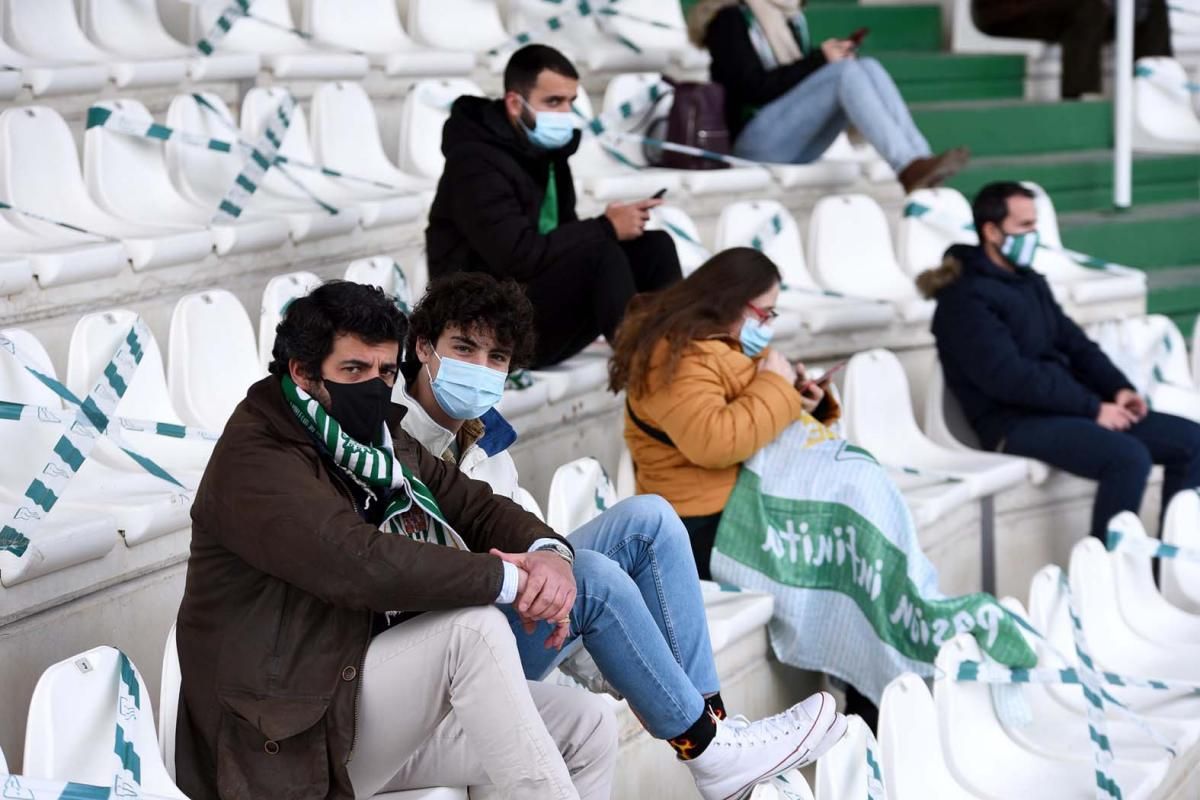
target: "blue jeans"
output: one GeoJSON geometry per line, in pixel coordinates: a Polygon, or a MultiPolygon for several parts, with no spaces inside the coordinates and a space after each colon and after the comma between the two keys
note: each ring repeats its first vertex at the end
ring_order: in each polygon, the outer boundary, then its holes
{"type": "Polygon", "coordinates": [[[532,635],[525,632],[511,606],[503,607],[511,622],[527,679],[541,680],[580,638],[604,676],[628,701],[649,732],[659,739],[673,738],[685,732],[705,711],[705,697],[719,691],[702,596],[687,533],[672,507],[659,496],[647,495],[627,499],[568,536],[576,552],[574,571],[578,596],[571,614],[571,637],[561,652],[544,648],[544,641],[554,628],[542,622],[532,635]]]}
{"type": "Polygon", "coordinates": [[[1084,417],[1034,416],[1021,420],[1006,434],[1002,452],[1037,459],[1076,475],[1098,481],[1090,534],[1105,539],[1110,518],[1122,511],[1138,512],[1151,467],[1153,463],[1164,464],[1163,509],[1178,490],[1200,487],[1200,425],[1190,420],[1153,411],[1125,432],[1111,431],[1084,417]]]}
{"type": "Polygon", "coordinates": [[[734,152],[738,157],[765,162],[802,164],[816,161],[839,135],[851,122],[897,173],[915,159],[931,155],[929,144],[917,128],[892,78],[877,60],[870,58],[848,58],[821,67],[781,96],[762,107],[741,132],[735,143],[734,152]]]}

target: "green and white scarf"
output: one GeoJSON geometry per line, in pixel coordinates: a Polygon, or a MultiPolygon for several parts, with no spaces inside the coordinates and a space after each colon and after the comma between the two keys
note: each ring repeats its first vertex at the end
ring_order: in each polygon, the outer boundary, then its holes
{"type": "Polygon", "coordinates": [[[371,493],[380,489],[393,489],[379,529],[389,532],[404,535],[417,541],[443,545],[466,551],[468,547],[447,521],[430,489],[410,470],[395,457],[391,435],[384,424],[380,446],[365,445],[349,436],[319,402],[296,384],[289,376],[283,376],[282,383],[284,396],[301,425],[322,444],[334,462],[348,478],[371,493]]]}

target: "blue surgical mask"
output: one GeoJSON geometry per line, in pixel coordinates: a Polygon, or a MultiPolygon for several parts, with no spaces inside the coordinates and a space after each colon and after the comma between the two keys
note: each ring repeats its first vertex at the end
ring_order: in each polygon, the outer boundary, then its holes
{"type": "Polygon", "coordinates": [[[756,318],[746,317],[743,321],[739,337],[744,354],[751,357],[757,356],[768,346],[774,334],[774,328],[770,322],[763,323],[756,318]]]}
{"type": "Polygon", "coordinates": [[[525,99],[521,98],[522,103],[535,116],[535,126],[531,129],[521,120],[522,127],[525,131],[530,142],[537,147],[544,150],[554,150],[565,146],[570,143],[574,134],[576,118],[572,112],[540,111],[533,109],[525,99]]]}
{"type": "Polygon", "coordinates": [[[1001,254],[1013,264],[1019,267],[1027,268],[1032,265],[1035,253],[1039,245],[1039,235],[1036,230],[1028,233],[1018,234],[1007,234],[1000,247],[1001,254]]]}
{"type": "Polygon", "coordinates": [[[431,386],[435,399],[444,412],[452,418],[459,420],[477,419],[499,402],[502,396],[507,373],[455,359],[445,359],[434,350],[434,354],[439,360],[439,371],[436,379],[432,377],[426,364],[427,375],[431,375],[431,386]]]}

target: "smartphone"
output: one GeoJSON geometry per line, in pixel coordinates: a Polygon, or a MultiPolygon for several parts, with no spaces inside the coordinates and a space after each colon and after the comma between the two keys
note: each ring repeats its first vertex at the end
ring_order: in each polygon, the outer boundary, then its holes
{"type": "Polygon", "coordinates": [[[871,30],[867,27],[861,27],[853,32],[848,38],[848,39],[856,48],[860,46],[871,30]]]}
{"type": "Polygon", "coordinates": [[[664,187],[652,195],[650,199],[662,199],[668,191],[668,187],[664,187]]]}
{"type": "Polygon", "coordinates": [[[848,364],[848,360],[844,360],[827,369],[817,380],[818,383],[827,383],[830,378],[838,372],[845,368],[848,364]]]}

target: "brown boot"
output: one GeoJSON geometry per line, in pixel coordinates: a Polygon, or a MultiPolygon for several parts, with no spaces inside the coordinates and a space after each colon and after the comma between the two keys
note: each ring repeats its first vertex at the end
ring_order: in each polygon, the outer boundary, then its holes
{"type": "Polygon", "coordinates": [[[957,147],[935,156],[915,159],[900,171],[898,178],[906,194],[910,193],[918,189],[936,187],[962,169],[970,158],[969,148],[957,147]]]}

